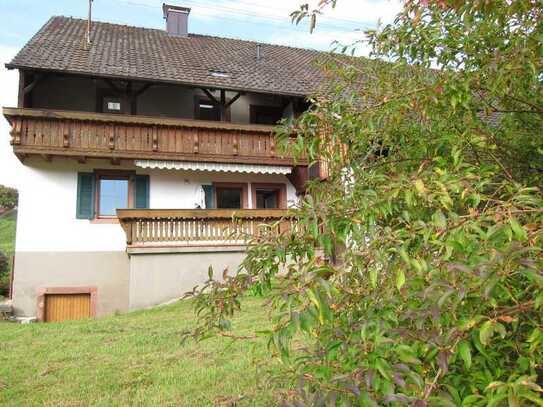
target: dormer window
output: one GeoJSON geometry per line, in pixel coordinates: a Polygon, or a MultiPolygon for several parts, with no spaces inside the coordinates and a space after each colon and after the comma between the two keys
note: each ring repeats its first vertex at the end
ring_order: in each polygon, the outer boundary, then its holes
{"type": "Polygon", "coordinates": [[[229,78],[231,75],[226,72],[221,71],[217,71],[211,70],[209,72],[211,76],[215,77],[224,78],[229,78]]]}

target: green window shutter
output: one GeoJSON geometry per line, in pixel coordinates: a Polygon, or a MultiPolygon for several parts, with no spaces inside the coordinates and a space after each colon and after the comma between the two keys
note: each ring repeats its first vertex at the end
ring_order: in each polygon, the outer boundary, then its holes
{"type": "Polygon", "coordinates": [[[141,209],[148,209],[150,205],[150,180],[148,175],[136,175],[134,181],[134,208],[141,209]]]}
{"type": "Polygon", "coordinates": [[[214,208],[214,193],[213,186],[211,185],[202,185],[205,195],[205,201],[206,209],[210,209],[214,208]]]}
{"type": "Polygon", "coordinates": [[[95,175],[92,173],[78,173],[77,194],[76,217],[78,219],[93,219],[95,214],[94,213],[95,189],[95,175]]]}

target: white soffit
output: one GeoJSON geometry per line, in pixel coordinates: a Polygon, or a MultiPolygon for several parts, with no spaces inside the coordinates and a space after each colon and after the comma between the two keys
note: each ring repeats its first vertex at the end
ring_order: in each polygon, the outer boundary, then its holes
{"type": "Polygon", "coordinates": [[[263,165],[254,164],[230,163],[193,162],[170,161],[148,160],[135,160],[135,165],[140,168],[155,169],[177,170],[194,171],[227,172],[258,174],[281,174],[285,175],[291,173],[293,167],[285,166],[263,165]]]}

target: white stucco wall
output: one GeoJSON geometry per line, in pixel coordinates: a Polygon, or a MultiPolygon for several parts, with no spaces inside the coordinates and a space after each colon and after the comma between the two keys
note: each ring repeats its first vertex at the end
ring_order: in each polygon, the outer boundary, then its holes
{"type": "MultiPolygon", "coordinates": [[[[135,170],[140,174],[150,174],[150,207],[156,209],[194,208],[194,190],[197,185],[215,182],[279,182],[287,184],[287,199],[290,206],[294,205],[296,201],[295,189],[285,176],[275,175],[208,173],[137,169],[131,165],[111,166],[108,161],[100,160],[89,161],[85,164],[78,164],[75,160],[59,159],[48,162],[34,158],[25,162],[25,178],[18,186],[20,194],[16,246],[16,252],[56,251],[60,252],[73,251],[124,251],[126,247],[124,232],[118,224],[99,224],[86,220],[76,219],[77,185],[77,173],[96,169],[135,170]]],[[[251,198],[251,189],[249,189],[249,207],[252,207],[251,198]]]]}

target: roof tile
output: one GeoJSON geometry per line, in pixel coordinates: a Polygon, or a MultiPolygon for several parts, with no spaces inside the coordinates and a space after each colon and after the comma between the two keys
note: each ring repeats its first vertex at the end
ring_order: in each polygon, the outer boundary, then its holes
{"type": "Polygon", "coordinates": [[[261,44],[262,59],[256,60],[256,42],[194,34],[184,37],[175,37],[162,30],[127,26],[101,22],[94,22],[91,36],[93,43],[89,50],[85,49],[86,20],[59,16],[51,18],[14,58],[7,67],[40,69],[99,76],[110,76],[142,80],[170,82],[231,89],[305,96],[315,92],[324,79],[324,75],[315,62],[322,53],[317,51],[269,44],[261,44]],[[213,76],[210,71],[226,72],[228,76],[213,76]]]}

